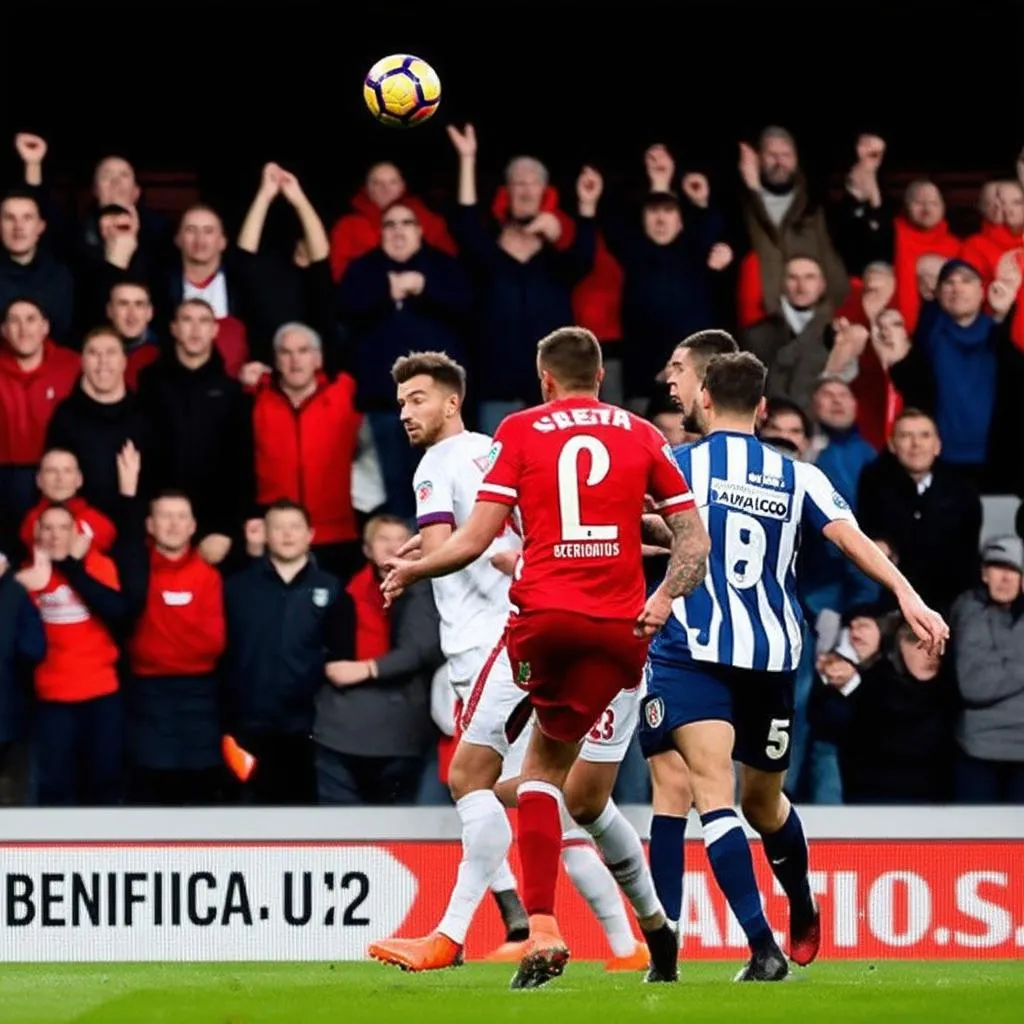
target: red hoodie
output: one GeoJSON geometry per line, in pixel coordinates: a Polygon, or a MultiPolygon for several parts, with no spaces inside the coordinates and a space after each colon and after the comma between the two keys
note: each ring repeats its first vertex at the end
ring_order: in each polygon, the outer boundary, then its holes
{"type": "MultiPolygon", "coordinates": [[[[40,611],[47,640],[47,655],[35,672],[36,694],[42,701],[79,702],[111,694],[118,690],[117,666],[119,650],[106,627],[96,618],[58,570],[54,569],[47,586],[31,595],[40,611]]],[[[113,589],[120,589],[116,568],[110,559],[91,550],[85,557],[83,567],[90,577],[113,589]]]]}
{"type": "MultiPolygon", "coordinates": [[[[92,534],[92,549],[102,553],[108,552],[116,539],[116,527],[109,518],[89,505],[81,497],[74,497],[62,503],[73,515],[78,531],[82,534],[92,534]]],[[[44,497],[35,507],[28,512],[22,524],[20,538],[28,550],[32,550],[35,540],[35,527],[42,514],[55,504],[44,497]]]]}
{"type": "Polygon", "coordinates": [[[221,575],[193,550],[174,561],[152,549],[150,553],[150,572],[146,604],[129,645],[131,670],[135,676],[198,676],[211,674],[226,646],[226,629],[221,575]]]}
{"type": "MultiPolygon", "coordinates": [[[[381,243],[381,227],[382,209],[376,205],[363,187],[351,200],[353,212],[342,216],[333,226],[330,233],[330,263],[333,279],[338,282],[350,262],[378,247],[381,243]]],[[[407,194],[397,200],[414,212],[422,229],[424,242],[451,255],[456,255],[457,248],[442,217],[431,210],[417,197],[407,194]]]]}
{"type": "Polygon", "coordinates": [[[21,369],[13,353],[6,346],[0,349],[0,465],[18,465],[33,466],[39,462],[43,454],[46,430],[57,404],[69,395],[81,375],[81,358],[75,353],[48,340],[44,344],[43,360],[36,369],[26,372],[21,369]]]}
{"type": "Polygon", "coordinates": [[[951,260],[960,252],[961,241],[949,231],[947,222],[943,220],[933,228],[922,229],[913,225],[903,215],[894,218],[894,258],[893,265],[896,283],[895,291],[891,306],[903,314],[907,331],[912,335],[916,328],[920,311],[921,301],[917,280],[917,262],[922,256],[935,254],[951,260]]]}
{"type": "Polygon", "coordinates": [[[1005,225],[991,223],[986,221],[982,225],[981,231],[965,240],[959,252],[959,258],[969,263],[977,269],[982,276],[983,286],[987,288],[994,279],[996,268],[1003,255],[1007,252],[1024,246],[1024,236],[1019,232],[1015,234],[1005,225]]]}

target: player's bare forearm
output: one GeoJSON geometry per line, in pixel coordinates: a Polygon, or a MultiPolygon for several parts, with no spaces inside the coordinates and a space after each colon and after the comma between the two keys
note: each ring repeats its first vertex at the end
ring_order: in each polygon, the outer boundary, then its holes
{"type": "Polygon", "coordinates": [[[695,508],[686,511],[673,513],[664,518],[672,535],[670,561],[664,580],[661,586],[669,597],[673,599],[689,595],[703,582],[707,569],[707,561],[710,548],[710,539],[700,515],[695,508]]]}
{"type": "Polygon", "coordinates": [[[864,573],[897,596],[910,594],[914,592],[910,583],[879,547],[855,524],[844,520],[828,523],[823,530],[823,535],[829,540],[864,573]]]}
{"type": "Polygon", "coordinates": [[[449,538],[432,552],[424,556],[416,565],[415,574],[417,578],[434,578],[451,574],[468,566],[483,554],[503,528],[508,514],[508,507],[494,502],[478,501],[465,524],[453,532],[449,538]]]}
{"type": "Polygon", "coordinates": [[[642,516],[641,525],[641,534],[643,543],[657,548],[670,549],[673,541],[672,531],[660,514],[648,513],[642,516]]]}

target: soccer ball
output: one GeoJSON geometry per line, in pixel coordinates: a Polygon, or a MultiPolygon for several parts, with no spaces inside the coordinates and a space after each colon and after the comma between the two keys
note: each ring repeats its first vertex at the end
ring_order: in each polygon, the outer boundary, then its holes
{"type": "Polygon", "coordinates": [[[411,127],[422,123],[432,117],[439,105],[441,89],[439,78],[431,66],[421,59],[411,55],[395,54],[379,60],[365,76],[363,93],[365,102],[371,113],[380,122],[391,127],[411,127]]]}

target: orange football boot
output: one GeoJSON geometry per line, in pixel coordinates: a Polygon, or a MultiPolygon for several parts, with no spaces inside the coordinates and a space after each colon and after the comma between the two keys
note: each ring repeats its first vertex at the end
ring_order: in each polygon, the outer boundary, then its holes
{"type": "Polygon", "coordinates": [[[538,988],[562,974],[570,956],[569,949],[561,937],[555,917],[547,915],[530,915],[530,938],[527,943],[527,947],[510,987],[514,989],[538,988]]]}
{"type": "Polygon", "coordinates": [[[606,972],[636,972],[645,971],[650,965],[650,953],[645,942],[637,942],[633,954],[613,957],[607,961],[604,968],[606,972]]]}
{"type": "Polygon", "coordinates": [[[396,966],[404,971],[417,972],[463,966],[463,947],[438,931],[424,937],[408,939],[396,938],[379,941],[370,945],[367,952],[370,957],[383,963],[396,966]]]}

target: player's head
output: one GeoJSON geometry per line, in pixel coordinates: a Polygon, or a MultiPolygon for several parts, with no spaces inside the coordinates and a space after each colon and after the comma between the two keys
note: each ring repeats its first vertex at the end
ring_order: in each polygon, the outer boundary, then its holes
{"type": "Polygon", "coordinates": [[[466,391],[466,373],[463,367],[444,352],[412,352],[396,360],[390,373],[397,386],[397,397],[401,421],[413,447],[428,448],[445,437],[462,429],[461,410],[466,391]]]}
{"type": "Polygon", "coordinates": [[[665,378],[671,396],[683,414],[683,429],[692,434],[700,433],[697,423],[696,414],[702,384],[709,360],[714,356],[732,354],[739,350],[737,343],[729,333],[723,330],[709,329],[691,334],[676,346],[665,369],[665,378]]]}
{"type": "Polygon", "coordinates": [[[706,367],[700,401],[697,407],[701,434],[706,434],[722,421],[745,424],[749,420],[751,434],[764,402],[767,368],[757,357],[748,351],[712,356],[706,367]]]}
{"type": "Polygon", "coordinates": [[[549,401],[569,395],[597,395],[604,375],[601,347],[595,335],[587,329],[576,326],[560,328],[543,338],[537,345],[537,367],[544,401],[549,401]]]}

